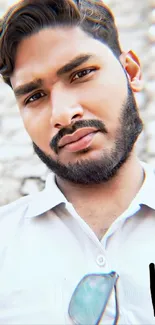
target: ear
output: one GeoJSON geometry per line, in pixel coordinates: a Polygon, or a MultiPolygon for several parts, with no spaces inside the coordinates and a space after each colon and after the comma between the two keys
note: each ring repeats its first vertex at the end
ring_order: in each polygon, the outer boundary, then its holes
{"type": "Polygon", "coordinates": [[[124,51],[120,56],[120,61],[122,64],[127,73],[127,74],[130,84],[131,87],[134,92],[139,92],[143,89],[142,74],[141,69],[140,62],[138,58],[135,53],[131,50],[130,51],[126,53],[124,51]]]}

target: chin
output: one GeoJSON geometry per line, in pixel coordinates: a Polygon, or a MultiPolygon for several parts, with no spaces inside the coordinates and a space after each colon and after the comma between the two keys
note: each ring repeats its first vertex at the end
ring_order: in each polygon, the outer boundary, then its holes
{"type": "Polygon", "coordinates": [[[60,154],[59,158],[59,162],[65,164],[72,163],[70,164],[78,162],[83,161],[86,159],[92,160],[92,161],[100,159],[103,154],[103,150],[98,150],[90,148],[87,148],[73,153],[67,152],[61,156],[60,154]]]}

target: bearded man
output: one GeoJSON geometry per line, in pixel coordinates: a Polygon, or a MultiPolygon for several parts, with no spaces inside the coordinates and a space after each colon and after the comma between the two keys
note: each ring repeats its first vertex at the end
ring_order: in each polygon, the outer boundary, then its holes
{"type": "Polygon", "coordinates": [[[155,202],[154,198],[155,188],[155,180],[154,171],[146,164],[139,161],[135,151],[136,140],[144,127],[135,100],[135,93],[142,90],[142,77],[139,59],[132,50],[126,53],[120,47],[118,33],[112,12],[102,1],[84,0],[79,1],[67,0],[22,0],[15,3],[2,18],[0,28],[0,72],[5,82],[13,89],[25,128],[31,138],[35,152],[51,171],[47,179],[46,186],[42,192],[22,198],[0,209],[0,238],[1,242],[0,279],[0,324],[67,324],[90,325],[101,324],[138,325],[154,324],[154,318],[152,300],[150,289],[149,265],[155,261],[155,202]]]}

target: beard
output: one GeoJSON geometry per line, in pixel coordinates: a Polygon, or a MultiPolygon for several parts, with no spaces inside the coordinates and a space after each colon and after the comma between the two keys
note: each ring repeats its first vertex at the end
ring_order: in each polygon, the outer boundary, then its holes
{"type": "MultiPolygon", "coordinates": [[[[83,184],[87,185],[92,184],[100,184],[108,181],[117,174],[118,171],[121,167],[128,159],[135,143],[139,135],[143,129],[143,125],[142,121],[139,116],[137,106],[131,87],[128,82],[128,94],[126,102],[123,104],[119,121],[119,126],[117,130],[114,145],[110,152],[106,151],[105,149],[101,150],[100,158],[96,159],[81,159],[74,163],[63,164],[58,160],[54,160],[51,156],[46,154],[33,142],[34,151],[46,166],[59,177],[73,183],[78,184],[83,184]]],[[[82,120],[75,122],[73,126],[66,128],[61,129],[58,133],[52,140],[50,144],[51,149],[56,153],[58,153],[58,143],[61,138],[65,135],[74,133],[78,129],[84,127],[94,127],[98,130],[104,134],[108,133],[105,126],[103,122],[99,120],[82,120]]],[[[89,151],[89,148],[80,152],[84,153],[89,151]]]]}

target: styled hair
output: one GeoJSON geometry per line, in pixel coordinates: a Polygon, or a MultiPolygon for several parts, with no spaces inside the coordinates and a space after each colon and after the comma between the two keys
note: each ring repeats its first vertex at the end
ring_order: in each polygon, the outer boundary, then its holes
{"type": "Polygon", "coordinates": [[[32,35],[44,28],[60,26],[79,26],[81,29],[94,38],[99,40],[108,46],[113,52],[118,59],[122,51],[121,50],[119,42],[118,33],[113,15],[109,8],[100,0],[25,0],[21,0],[12,5],[0,21],[0,73],[5,83],[12,87],[11,85],[10,78],[14,70],[15,59],[18,46],[23,39],[32,35]]]}

